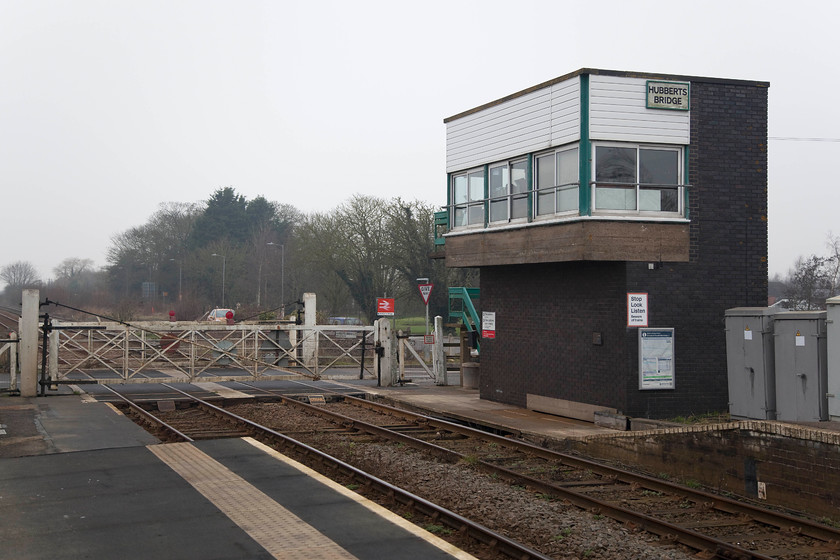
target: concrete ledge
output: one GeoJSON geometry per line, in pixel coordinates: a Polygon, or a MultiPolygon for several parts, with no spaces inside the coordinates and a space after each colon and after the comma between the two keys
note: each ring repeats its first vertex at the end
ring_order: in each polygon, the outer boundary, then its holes
{"type": "Polygon", "coordinates": [[[621,431],[626,431],[630,423],[630,419],[626,416],[605,411],[594,411],[594,423],[599,426],[605,427],[621,431]]]}
{"type": "Polygon", "coordinates": [[[611,414],[618,415],[617,409],[605,408],[606,407],[572,401],[531,394],[527,394],[526,399],[526,408],[537,411],[580,420],[592,423],[596,412],[610,413],[611,414]]]}
{"type": "Polygon", "coordinates": [[[659,429],[680,427],[684,425],[680,424],[661,420],[656,420],[644,418],[630,418],[630,422],[629,431],[645,431],[659,429]]]}

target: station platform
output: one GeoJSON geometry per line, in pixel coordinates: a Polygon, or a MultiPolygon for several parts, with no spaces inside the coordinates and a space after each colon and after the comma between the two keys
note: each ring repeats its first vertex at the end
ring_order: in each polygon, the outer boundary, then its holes
{"type": "MultiPolygon", "coordinates": [[[[0,507],[5,512],[0,526],[0,556],[19,559],[192,557],[209,558],[468,558],[472,556],[248,437],[164,445],[109,404],[109,391],[98,385],[77,387],[61,386],[59,393],[36,398],[0,397],[0,507]]],[[[260,389],[308,392],[339,390],[347,394],[370,393],[422,409],[441,417],[491,425],[508,431],[557,437],[585,435],[610,429],[480,400],[476,390],[419,383],[382,389],[369,380],[330,380],[300,383],[281,381],[184,384],[177,387],[200,396],[247,396],[260,389]]],[[[118,385],[119,391],[141,393],[157,400],[177,397],[158,384],[118,385]]]]}
{"type": "Polygon", "coordinates": [[[5,513],[0,528],[0,556],[17,559],[140,558],[285,558],[289,559],[472,558],[408,522],[251,439],[247,438],[107,449],[0,459],[0,502],[5,513]]]}

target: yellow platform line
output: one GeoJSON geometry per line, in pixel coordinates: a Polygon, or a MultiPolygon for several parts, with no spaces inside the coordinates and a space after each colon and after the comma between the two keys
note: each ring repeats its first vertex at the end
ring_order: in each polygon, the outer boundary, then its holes
{"type": "Polygon", "coordinates": [[[474,556],[462,550],[380,505],[366,498],[328,478],[308,467],[280,453],[274,449],[250,437],[246,437],[242,440],[262,450],[267,454],[292,467],[332,489],[336,492],[354,501],[395,525],[400,527],[407,532],[422,539],[458,560],[477,560],[474,556]]]}
{"type": "Polygon", "coordinates": [[[352,559],[356,558],[327,537],[217,461],[189,443],[170,444],[147,446],[150,451],[188,482],[271,554],[275,557],[291,560],[302,559],[352,559]]]}

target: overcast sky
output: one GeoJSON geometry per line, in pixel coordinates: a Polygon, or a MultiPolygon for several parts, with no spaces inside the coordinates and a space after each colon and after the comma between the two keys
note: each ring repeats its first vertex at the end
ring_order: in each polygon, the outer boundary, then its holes
{"type": "Polygon", "coordinates": [[[769,187],[770,273],[785,273],[799,254],[825,254],[828,231],[840,234],[838,180],[824,174],[825,165],[840,158],[840,132],[837,23],[840,5],[830,2],[707,1],[700,3],[602,0],[598,2],[528,1],[324,2],[239,1],[0,0],[0,180],[3,214],[0,266],[23,259],[34,264],[45,279],[65,257],[88,258],[103,267],[111,236],[145,223],[160,203],[205,201],[217,188],[231,186],[250,199],[258,196],[292,205],[305,212],[328,211],[356,193],[445,203],[445,117],[584,67],[769,81],[769,187]]]}

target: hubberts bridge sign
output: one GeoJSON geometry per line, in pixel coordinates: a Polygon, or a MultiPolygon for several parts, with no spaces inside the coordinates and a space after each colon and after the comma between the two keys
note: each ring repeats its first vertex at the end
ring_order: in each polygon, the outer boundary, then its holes
{"type": "Polygon", "coordinates": [[[646,83],[646,105],[647,109],[689,110],[689,104],[690,82],[676,82],[648,80],[646,83]]]}

